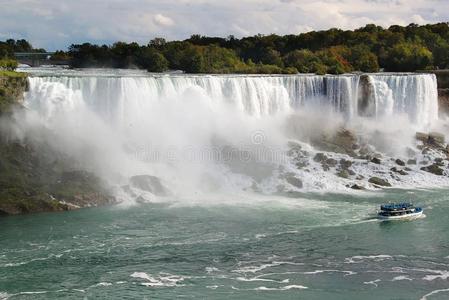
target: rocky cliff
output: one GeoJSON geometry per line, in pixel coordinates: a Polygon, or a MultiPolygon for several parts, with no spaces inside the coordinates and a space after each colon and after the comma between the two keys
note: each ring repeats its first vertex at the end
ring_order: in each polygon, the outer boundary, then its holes
{"type": "Polygon", "coordinates": [[[424,71],[422,72],[428,73],[432,73],[436,75],[437,79],[438,89],[439,107],[439,111],[440,115],[449,115],[449,70],[434,70],[432,71],[424,71]]]}
{"type": "Polygon", "coordinates": [[[14,105],[19,104],[23,99],[23,95],[26,90],[28,85],[26,75],[22,73],[9,72],[5,74],[0,73],[0,113],[4,113],[10,111],[14,105]]]}
{"type": "Polygon", "coordinates": [[[21,109],[20,104],[23,99],[23,95],[27,88],[27,78],[24,74],[10,72],[9,75],[0,75],[0,215],[17,214],[33,212],[58,211],[108,204],[114,202],[114,198],[109,193],[104,183],[99,180],[93,173],[74,168],[75,164],[67,157],[42,142],[25,138],[18,139],[13,132],[14,126],[21,109]],[[14,119],[12,111],[15,107],[19,112],[14,119]]]}

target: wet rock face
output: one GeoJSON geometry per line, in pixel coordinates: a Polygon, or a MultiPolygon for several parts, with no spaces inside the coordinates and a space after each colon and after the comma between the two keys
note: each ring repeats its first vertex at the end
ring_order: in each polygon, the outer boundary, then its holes
{"type": "Polygon", "coordinates": [[[361,75],[359,81],[359,97],[358,101],[359,105],[359,115],[370,117],[374,116],[373,115],[373,104],[371,100],[375,98],[375,90],[373,85],[370,81],[370,77],[367,75],[361,75]]]}
{"type": "Polygon", "coordinates": [[[446,89],[438,89],[439,111],[440,116],[445,116],[449,115],[449,88],[444,88],[446,89]]]}

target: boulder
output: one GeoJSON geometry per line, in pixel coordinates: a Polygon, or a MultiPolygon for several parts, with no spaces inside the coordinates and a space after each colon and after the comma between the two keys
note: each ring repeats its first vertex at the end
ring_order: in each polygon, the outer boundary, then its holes
{"type": "Polygon", "coordinates": [[[352,166],[353,162],[345,159],[341,159],[340,162],[340,164],[341,168],[346,169],[350,168],[352,166]]]}
{"type": "Polygon", "coordinates": [[[416,132],[415,138],[417,138],[415,139],[424,143],[427,143],[429,138],[429,135],[425,133],[421,132],[416,132]]]}
{"type": "Polygon", "coordinates": [[[391,187],[391,185],[387,180],[377,177],[372,177],[367,181],[375,185],[386,187],[391,187]]]}
{"type": "Polygon", "coordinates": [[[405,162],[400,159],[396,159],[395,161],[397,165],[401,166],[405,166],[405,162]]]}
{"type": "Polygon", "coordinates": [[[313,160],[316,162],[320,162],[324,161],[328,159],[326,155],[323,153],[318,153],[314,156],[313,160]]]}
{"type": "Polygon", "coordinates": [[[424,171],[431,173],[435,175],[441,176],[444,175],[444,171],[441,167],[436,164],[434,164],[424,167],[422,167],[421,170],[424,171]]]}
{"type": "Polygon", "coordinates": [[[331,167],[335,167],[337,164],[337,160],[333,159],[334,158],[330,158],[326,160],[325,163],[327,165],[331,167]]]}
{"type": "Polygon", "coordinates": [[[430,135],[429,136],[428,143],[433,144],[440,145],[445,144],[445,138],[444,134],[436,132],[432,132],[428,134],[430,135]]]}
{"type": "Polygon", "coordinates": [[[350,188],[356,190],[365,190],[365,189],[364,187],[357,184],[353,184],[350,188]]]}
{"type": "Polygon", "coordinates": [[[319,138],[317,138],[311,141],[312,145],[313,145],[319,149],[326,151],[347,154],[351,156],[355,156],[354,150],[359,148],[359,145],[357,143],[357,138],[353,132],[349,130],[344,128],[340,128],[335,134],[324,134],[319,138]]]}
{"type": "Polygon", "coordinates": [[[372,163],[377,164],[381,164],[381,160],[379,158],[375,157],[374,156],[371,160],[372,163]]]}
{"type": "Polygon", "coordinates": [[[347,170],[343,169],[341,170],[337,173],[337,177],[338,176],[342,178],[348,179],[350,176],[349,172],[347,170]]]}
{"type": "Polygon", "coordinates": [[[401,175],[408,175],[408,173],[403,170],[399,169],[395,167],[394,167],[390,169],[392,172],[397,173],[401,175]]]}
{"type": "Polygon", "coordinates": [[[296,177],[292,176],[288,176],[286,179],[287,182],[292,185],[298,188],[303,188],[303,184],[302,180],[296,177]]]}
{"type": "Polygon", "coordinates": [[[305,160],[301,160],[301,161],[296,162],[296,164],[295,164],[298,169],[303,169],[303,168],[308,166],[309,164],[309,162],[305,160]]]}
{"type": "Polygon", "coordinates": [[[148,192],[158,196],[165,196],[168,194],[167,190],[162,184],[159,178],[149,175],[138,175],[130,178],[130,185],[135,188],[148,192]]]}
{"type": "Polygon", "coordinates": [[[329,171],[330,169],[330,167],[326,164],[322,164],[322,167],[324,171],[329,171]]]}
{"type": "Polygon", "coordinates": [[[437,164],[439,166],[445,166],[444,162],[442,158],[435,158],[435,164],[437,164]]]}
{"type": "Polygon", "coordinates": [[[407,162],[408,165],[416,165],[417,164],[417,160],[415,159],[409,159],[407,162]]]}

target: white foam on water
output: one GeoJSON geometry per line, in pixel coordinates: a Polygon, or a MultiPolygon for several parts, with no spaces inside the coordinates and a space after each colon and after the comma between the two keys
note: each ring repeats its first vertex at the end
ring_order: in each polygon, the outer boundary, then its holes
{"type": "Polygon", "coordinates": [[[356,263],[361,263],[365,261],[366,260],[370,260],[379,261],[388,260],[394,258],[390,255],[381,254],[379,255],[375,255],[363,256],[359,255],[357,256],[353,256],[349,258],[345,258],[345,263],[351,264],[356,263]]]}
{"type": "Polygon", "coordinates": [[[290,285],[286,286],[283,286],[278,288],[274,288],[268,287],[263,286],[255,288],[254,290],[263,291],[282,291],[294,289],[307,289],[308,287],[301,285],[290,285]]]}
{"type": "Polygon", "coordinates": [[[378,282],[381,282],[381,279],[376,279],[376,280],[364,282],[363,283],[367,285],[375,285],[373,286],[378,287],[378,282]]]}
{"type": "Polygon", "coordinates": [[[302,263],[287,262],[279,261],[272,261],[274,262],[259,265],[247,266],[241,267],[232,271],[232,272],[239,273],[256,273],[268,268],[270,268],[285,265],[292,265],[296,266],[305,265],[302,263]]]}
{"type": "Polygon", "coordinates": [[[408,276],[404,275],[400,276],[398,276],[394,277],[391,281],[402,281],[406,280],[409,281],[413,281],[413,279],[408,276]]]}
{"type": "Polygon", "coordinates": [[[220,271],[218,268],[214,267],[206,267],[205,269],[208,274],[209,274],[220,271]]]}
{"type": "Polygon", "coordinates": [[[419,299],[422,300],[427,300],[428,298],[429,297],[436,294],[447,292],[449,292],[449,288],[447,289],[440,289],[432,291],[429,293],[425,295],[421,298],[419,299]]]}
{"type": "Polygon", "coordinates": [[[11,295],[5,292],[0,292],[0,298],[1,300],[5,300],[9,298],[10,296],[11,295]]]}
{"type": "Polygon", "coordinates": [[[428,270],[434,273],[437,273],[437,275],[427,275],[422,278],[423,280],[432,281],[437,279],[446,280],[449,278],[449,271],[445,270],[444,271],[438,270],[428,270]]]}
{"type": "Polygon", "coordinates": [[[301,274],[308,275],[315,275],[325,273],[343,273],[345,277],[347,276],[356,275],[357,273],[357,272],[346,270],[334,270],[330,269],[332,270],[316,270],[312,271],[304,272],[301,274]]]}
{"type": "Polygon", "coordinates": [[[130,275],[133,278],[137,278],[146,280],[146,282],[140,282],[140,285],[151,287],[168,287],[181,286],[183,285],[179,283],[183,281],[188,277],[179,276],[166,273],[160,273],[159,275],[155,276],[148,274],[144,272],[135,272],[130,275]]]}
{"type": "Polygon", "coordinates": [[[2,265],[0,265],[0,267],[15,267],[25,265],[38,261],[45,261],[54,258],[59,258],[63,255],[61,254],[51,254],[47,257],[41,258],[34,258],[30,260],[26,261],[14,262],[7,263],[2,265]]]}
{"type": "Polygon", "coordinates": [[[276,288],[274,287],[270,287],[262,286],[250,289],[245,289],[237,288],[233,286],[230,287],[235,290],[246,291],[285,291],[295,289],[308,289],[308,287],[301,285],[287,285],[289,286],[284,286],[276,288]]]}
{"type": "Polygon", "coordinates": [[[109,282],[100,282],[96,284],[91,287],[103,287],[112,286],[113,284],[109,282]]]}

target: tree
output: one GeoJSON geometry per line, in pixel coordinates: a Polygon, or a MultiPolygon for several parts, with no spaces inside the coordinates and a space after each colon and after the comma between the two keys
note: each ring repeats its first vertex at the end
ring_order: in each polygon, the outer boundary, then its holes
{"type": "Polygon", "coordinates": [[[352,48],[351,47],[351,52],[349,60],[354,70],[365,72],[379,72],[379,67],[378,60],[376,55],[370,51],[368,47],[363,45],[358,45],[352,48]]]}
{"type": "Polygon", "coordinates": [[[215,45],[207,46],[201,48],[204,61],[203,72],[212,73],[227,73],[238,72],[243,69],[244,69],[245,65],[236,54],[233,50],[228,49],[219,47],[215,45]]]}
{"type": "Polygon", "coordinates": [[[183,51],[180,63],[181,70],[182,70],[188,73],[200,73],[204,72],[204,64],[205,66],[204,58],[199,47],[190,45],[190,46],[183,51]]]}
{"type": "Polygon", "coordinates": [[[417,44],[410,42],[404,42],[394,46],[388,53],[387,61],[387,65],[385,67],[388,71],[403,72],[410,72],[418,70],[422,70],[430,68],[432,65],[433,58],[432,53],[429,49],[422,45],[417,44]]]}
{"type": "Polygon", "coordinates": [[[275,66],[283,67],[283,62],[281,58],[280,52],[271,48],[264,48],[261,54],[260,55],[260,62],[264,63],[262,64],[277,65],[275,66]]]}
{"type": "Polygon", "coordinates": [[[447,44],[443,44],[436,47],[433,52],[434,64],[436,66],[441,69],[444,69],[449,68],[449,45],[447,44]]]}
{"type": "Polygon", "coordinates": [[[293,67],[297,69],[301,73],[310,73],[325,74],[327,70],[326,66],[324,66],[322,62],[318,56],[311,51],[306,49],[301,50],[296,50],[289,53],[283,58],[286,67],[293,67]]]}
{"type": "Polygon", "coordinates": [[[136,59],[139,66],[151,72],[163,72],[167,70],[169,64],[166,58],[159,52],[153,48],[143,47],[137,56],[136,59]]]}

